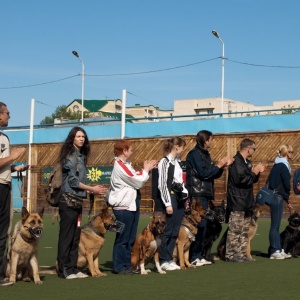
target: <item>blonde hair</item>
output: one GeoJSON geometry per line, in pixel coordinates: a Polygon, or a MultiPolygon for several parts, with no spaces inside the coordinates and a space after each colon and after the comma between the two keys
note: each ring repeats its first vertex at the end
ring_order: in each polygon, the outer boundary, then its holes
{"type": "Polygon", "coordinates": [[[286,153],[293,151],[293,147],[290,145],[286,144],[282,144],[277,151],[278,156],[280,157],[284,157],[288,154],[286,153]]]}

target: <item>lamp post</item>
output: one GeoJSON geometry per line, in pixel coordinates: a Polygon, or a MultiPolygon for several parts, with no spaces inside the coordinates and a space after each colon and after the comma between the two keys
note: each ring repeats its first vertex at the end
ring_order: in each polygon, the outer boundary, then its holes
{"type": "Polygon", "coordinates": [[[82,60],[77,52],[78,51],[72,51],[72,54],[77,57],[80,61],[82,65],[82,71],[81,75],[82,79],[82,105],[81,116],[81,120],[79,121],[83,122],[84,120],[84,75],[85,77],[84,70],[84,64],[82,60]]]}
{"type": "Polygon", "coordinates": [[[222,44],[222,78],[221,95],[221,111],[223,115],[224,105],[224,58],[225,60],[224,53],[224,43],[220,37],[217,31],[216,30],[212,30],[212,34],[217,38],[219,39],[222,44]]]}

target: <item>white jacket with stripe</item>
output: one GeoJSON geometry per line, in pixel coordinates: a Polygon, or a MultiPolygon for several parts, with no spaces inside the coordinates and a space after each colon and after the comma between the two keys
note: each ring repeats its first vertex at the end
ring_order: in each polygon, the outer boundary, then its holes
{"type": "Polygon", "coordinates": [[[115,158],[115,161],[111,177],[111,191],[109,197],[109,204],[115,209],[122,209],[132,211],[136,211],[136,202],[137,190],[143,187],[147,180],[149,179],[149,175],[147,171],[143,170],[136,172],[132,167],[130,162],[123,162],[120,158],[115,158]]]}

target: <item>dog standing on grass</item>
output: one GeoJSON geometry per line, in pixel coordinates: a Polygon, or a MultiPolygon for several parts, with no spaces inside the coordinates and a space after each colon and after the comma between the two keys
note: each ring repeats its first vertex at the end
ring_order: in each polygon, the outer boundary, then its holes
{"type": "Polygon", "coordinates": [[[38,261],[38,245],[43,229],[43,216],[44,208],[38,213],[29,213],[25,207],[22,207],[21,216],[21,220],[16,223],[11,240],[11,248],[9,252],[6,274],[10,282],[16,282],[17,279],[23,279],[23,281],[30,282],[32,278],[35,284],[43,284],[39,276],[38,261]]]}
{"type": "Polygon", "coordinates": [[[131,256],[131,265],[134,270],[140,270],[142,275],[147,275],[152,270],[148,269],[145,269],[145,265],[153,258],[157,271],[161,274],[166,274],[166,272],[161,269],[159,261],[159,256],[158,249],[161,243],[161,238],[166,226],[166,219],[165,214],[161,213],[154,213],[152,220],[143,230],[137,237],[133,246],[131,256]]]}
{"type": "Polygon", "coordinates": [[[190,214],[184,216],[180,228],[178,236],[176,241],[176,245],[173,254],[173,259],[176,263],[179,259],[179,264],[181,269],[186,269],[186,267],[190,268],[194,267],[189,263],[189,251],[191,243],[195,240],[195,237],[197,233],[198,229],[197,225],[205,215],[206,211],[202,206],[194,202],[193,201],[190,214]]]}

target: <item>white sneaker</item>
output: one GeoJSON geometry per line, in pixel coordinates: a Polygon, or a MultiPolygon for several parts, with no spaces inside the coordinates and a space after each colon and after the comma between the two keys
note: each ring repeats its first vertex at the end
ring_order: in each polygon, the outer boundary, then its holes
{"type": "Polygon", "coordinates": [[[169,266],[170,265],[177,269],[178,270],[182,269],[179,267],[181,266],[178,266],[174,261],[170,261],[172,262],[169,262],[169,266]]]}
{"type": "Polygon", "coordinates": [[[161,267],[162,270],[167,271],[177,270],[177,269],[176,267],[172,265],[167,262],[166,262],[162,264],[161,267]]]}
{"type": "Polygon", "coordinates": [[[79,272],[76,274],[77,278],[81,278],[79,279],[84,278],[88,278],[89,276],[88,275],[81,272],[79,272]]]}
{"type": "Polygon", "coordinates": [[[281,254],[285,259],[287,259],[291,258],[291,254],[288,254],[284,252],[284,249],[282,249],[281,254]]]}
{"type": "Polygon", "coordinates": [[[77,275],[73,274],[71,274],[66,277],[64,278],[67,279],[77,279],[78,278],[77,275]]]}
{"type": "Polygon", "coordinates": [[[207,261],[207,260],[203,258],[203,259],[200,260],[200,264],[201,263],[204,265],[210,265],[213,263],[211,261],[207,261]]]}
{"type": "Polygon", "coordinates": [[[285,259],[285,258],[278,249],[277,251],[272,254],[271,253],[270,259],[285,259]]]}
{"type": "Polygon", "coordinates": [[[198,267],[199,266],[204,266],[204,264],[205,263],[201,262],[201,260],[197,258],[197,259],[192,262],[191,261],[191,265],[198,267]]]}

